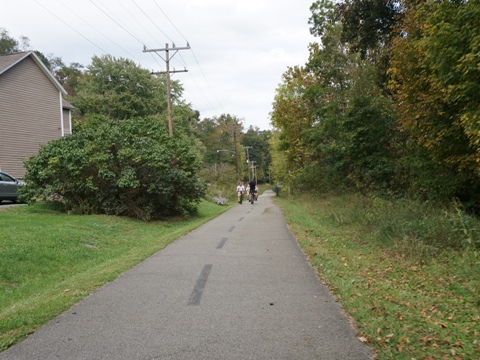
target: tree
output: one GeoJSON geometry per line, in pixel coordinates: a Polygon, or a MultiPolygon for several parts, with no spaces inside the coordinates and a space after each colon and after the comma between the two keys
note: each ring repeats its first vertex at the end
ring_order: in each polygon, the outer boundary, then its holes
{"type": "Polygon", "coordinates": [[[367,57],[369,53],[373,52],[377,49],[385,47],[388,49],[394,34],[394,28],[398,20],[401,13],[401,2],[393,0],[345,0],[339,3],[337,9],[342,19],[342,42],[350,44],[351,51],[359,52],[363,58],[367,57]]]}
{"type": "Polygon", "coordinates": [[[394,110],[390,100],[378,96],[376,97],[367,94],[353,98],[343,126],[346,134],[345,149],[343,153],[348,180],[357,188],[364,191],[371,190],[388,192],[395,177],[396,162],[391,146],[395,133],[395,121],[394,110]]]}
{"type": "Polygon", "coordinates": [[[346,45],[341,42],[341,23],[332,23],[325,30],[322,40],[322,46],[313,43],[310,47],[310,56],[306,68],[315,80],[304,94],[304,98],[307,102],[313,117],[311,128],[305,131],[303,142],[305,147],[309,149],[310,159],[299,175],[297,182],[301,187],[325,191],[340,186],[344,186],[346,176],[345,169],[345,157],[344,153],[346,137],[343,126],[348,106],[350,102],[349,95],[353,84],[352,79],[353,74],[358,68],[359,57],[351,53],[346,45]]]}
{"type": "Polygon", "coordinates": [[[62,85],[69,95],[70,99],[77,95],[77,90],[79,82],[83,75],[83,71],[84,67],[82,64],[74,62],[69,65],[71,66],[63,66],[55,71],[54,72],[55,77],[62,85]]]}
{"type": "Polygon", "coordinates": [[[436,176],[434,180],[437,184],[432,187],[432,179],[423,179],[426,188],[431,189],[431,196],[439,197],[433,190],[440,189],[445,200],[455,196],[470,204],[480,205],[478,194],[480,187],[478,177],[478,163],[480,159],[480,141],[478,121],[480,112],[477,99],[480,88],[480,71],[478,67],[478,56],[480,29],[477,19],[480,15],[479,0],[471,2],[455,1],[436,2],[430,1],[410,6],[401,25],[402,36],[396,39],[393,46],[390,72],[392,79],[390,85],[395,94],[400,127],[424,150],[417,153],[425,153],[423,168],[435,169],[436,176]]]}
{"type": "Polygon", "coordinates": [[[269,169],[271,161],[270,148],[269,140],[271,135],[271,131],[262,131],[257,127],[250,126],[246,133],[243,135],[241,144],[242,144],[243,152],[244,156],[239,157],[244,164],[245,163],[251,178],[253,165],[255,168],[255,174],[258,182],[268,182],[269,178],[269,169]],[[249,154],[249,159],[245,158],[247,153],[244,149],[249,146],[248,156],[249,154]],[[250,162],[247,164],[247,159],[250,162]]]}
{"type": "Polygon", "coordinates": [[[303,142],[305,131],[311,128],[314,118],[311,107],[304,94],[311,89],[316,80],[311,73],[307,72],[305,68],[299,67],[294,67],[288,69],[282,76],[283,82],[276,90],[275,98],[271,115],[271,119],[272,125],[279,131],[274,131],[274,140],[272,140],[272,160],[275,165],[273,168],[275,178],[289,186],[293,186],[297,174],[309,159],[311,155],[308,148],[305,147],[303,142]],[[285,164],[287,171],[280,171],[278,164],[285,164]],[[279,156],[279,160],[274,158],[279,156]]]}
{"type": "Polygon", "coordinates": [[[241,121],[235,115],[227,114],[223,114],[217,117],[203,119],[195,124],[194,134],[198,137],[205,147],[204,160],[205,165],[213,165],[217,163],[229,163],[236,167],[237,159],[234,154],[237,152],[239,164],[239,171],[241,174],[242,166],[240,156],[240,146],[243,135],[242,131],[243,127],[241,121]],[[219,152],[216,150],[222,150],[219,152]]]}
{"type": "MultiPolygon", "coordinates": [[[[282,131],[275,134],[272,145],[276,147],[273,161],[276,172],[281,163],[288,168],[288,172],[279,172],[299,189],[327,191],[334,189],[349,187],[365,190],[387,190],[393,179],[396,166],[391,145],[396,133],[394,110],[391,101],[386,97],[382,87],[378,82],[378,66],[371,56],[364,56],[344,40],[344,34],[347,24],[345,18],[330,0],[316,1],[312,6],[311,33],[322,36],[321,43],[310,44],[310,56],[302,72],[297,72],[295,77],[285,78],[286,82],[282,86],[282,97],[277,97],[272,118],[273,122],[282,131]]],[[[382,46],[372,43],[371,48],[382,46]]]]}
{"type": "MultiPolygon", "coordinates": [[[[166,85],[165,78],[151,76],[149,71],[141,68],[132,61],[124,58],[117,59],[109,55],[92,57],[92,62],[87,68],[86,74],[79,81],[77,88],[77,95],[71,99],[73,104],[78,110],[81,116],[92,114],[102,114],[112,119],[121,120],[135,117],[159,114],[166,111],[166,85]]],[[[173,100],[181,98],[182,89],[175,81],[172,85],[173,100]]]]}
{"type": "Polygon", "coordinates": [[[57,57],[52,54],[44,55],[42,52],[35,50],[35,53],[51,73],[52,73],[56,72],[54,71],[65,66],[61,58],[57,57]]]}
{"type": "Polygon", "coordinates": [[[312,25],[311,33],[322,38],[328,28],[341,24],[341,43],[349,48],[352,53],[359,53],[362,59],[367,59],[376,66],[376,85],[386,92],[388,80],[387,71],[389,65],[391,44],[396,35],[396,25],[403,15],[403,3],[393,0],[345,0],[335,3],[329,0],[318,0],[311,6],[312,16],[308,22],[312,25]]]}
{"type": "Polygon", "coordinates": [[[24,51],[29,48],[29,40],[27,37],[23,36],[20,37],[20,42],[14,38],[10,36],[8,31],[4,28],[0,28],[0,54],[8,54],[17,52],[24,51]]]}
{"type": "MultiPolygon", "coordinates": [[[[0,54],[8,54],[20,52],[25,51],[30,47],[28,38],[24,36],[20,36],[20,42],[14,38],[10,36],[8,31],[0,27],[0,54]]],[[[45,56],[42,52],[35,50],[35,53],[46,67],[52,72],[57,67],[63,66],[63,63],[60,57],[56,57],[52,54],[45,56]]]]}
{"type": "Polygon", "coordinates": [[[424,51],[425,57],[423,65],[430,69],[430,81],[443,95],[443,100],[451,110],[450,113],[456,125],[462,128],[469,139],[470,146],[475,150],[473,166],[480,161],[480,107],[477,96],[480,92],[480,23],[476,20],[480,19],[480,0],[466,1],[448,1],[426,5],[420,11],[427,16],[423,35],[420,41],[420,48],[424,51]]]}

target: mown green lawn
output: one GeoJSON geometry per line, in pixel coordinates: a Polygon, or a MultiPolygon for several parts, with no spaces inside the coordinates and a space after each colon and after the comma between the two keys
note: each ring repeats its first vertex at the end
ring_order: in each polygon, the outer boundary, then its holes
{"type": "Polygon", "coordinates": [[[46,204],[41,204],[0,209],[0,351],[18,341],[104,284],[114,279],[120,274],[166,246],[173,241],[223,212],[228,208],[202,201],[197,215],[186,218],[178,218],[148,223],[118,217],[97,215],[82,216],[63,214],[54,210],[46,204]]]}
{"type": "Polygon", "coordinates": [[[380,359],[480,359],[480,258],[473,248],[462,246],[452,248],[455,242],[468,244],[475,230],[480,228],[480,221],[469,218],[470,223],[466,226],[466,217],[440,211],[427,212],[423,209],[416,210],[413,206],[350,195],[325,197],[304,196],[294,199],[276,198],[284,213],[290,228],[306,253],[322,279],[341,302],[359,330],[358,337],[375,351],[380,359]]]}

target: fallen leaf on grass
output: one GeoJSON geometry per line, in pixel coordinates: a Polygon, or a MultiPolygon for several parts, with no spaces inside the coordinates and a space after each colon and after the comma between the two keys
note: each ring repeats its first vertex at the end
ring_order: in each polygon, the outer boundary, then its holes
{"type": "Polygon", "coordinates": [[[368,341],[368,339],[367,338],[362,336],[363,337],[358,337],[359,340],[363,343],[367,343],[368,341]]]}

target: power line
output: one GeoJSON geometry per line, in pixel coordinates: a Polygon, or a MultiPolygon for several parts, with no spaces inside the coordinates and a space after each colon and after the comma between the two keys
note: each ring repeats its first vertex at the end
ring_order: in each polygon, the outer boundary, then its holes
{"type": "MultiPolygon", "coordinates": [[[[220,106],[221,107],[223,107],[209,83],[199,63],[193,50],[192,48],[191,50],[192,54],[208,86],[215,99],[220,106]]],[[[152,0],[165,17],[172,25],[177,31],[184,39],[188,44],[188,41],[185,36],[184,36],[173,22],[158,4],[156,0],[152,0]]],[[[215,110],[212,106],[210,102],[208,101],[211,107],[215,110]]]]}
{"type": "Polygon", "coordinates": [[[117,21],[105,11],[102,9],[96,4],[95,4],[93,0],[90,0],[91,3],[101,11],[114,22],[126,32],[141,44],[144,45],[144,41],[143,43],[137,36],[133,34],[121,24],[117,21]]]}
{"type": "Polygon", "coordinates": [[[138,8],[154,25],[159,31],[163,34],[173,43],[173,40],[161,29],[158,26],[148,15],[148,14],[145,13],[135,1],[136,0],[132,0],[132,1],[138,8]]]}
{"type": "MultiPolygon", "coordinates": [[[[216,112],[216,110],[214,106],[213,106],[208,98],[202,90],[201,93],[204,97],[213,112],[216,112]]],[[[200,89],[200,86],[196,80],[196,78],[194,77],[192,72],[189,72],[189,74],[195,84],[198,89],[200,89]]]]}
{"type": "Polygon", "coordinates": [[[153,0],[155,4],[166,18],[172,25],[177,31],[184,39],[187,43],[188,41],[179,30],[166,14],[158,4],[156,1],[157,0],[153,0]]]}
{"type": "MultiPolygon", "coordinates": [[[[111,42],[117,46],[122,50],[140,63],[141,63],[141,61],[127,50],[110,38],[103,33],[95,27],[85,20],[74,11],[59,0],[57,0],[60,4],[81,20],[86,24],[96,31],[101,35],[111,42]]],[[[106,51],[103,52],[107,53],[106,51]]]]}
{"type": "Polygon", "coordinates": [[[197,57],[196,59],[195,53],[191,50],[195,60],[206,82],[210,90],[214,96],[217,102],[220,106],[222,109],[223,107],[223,106],[220,102],[216,96],[216,95],[209,83],[199,63],[197,57]]]}
{"type": "Polygon", "coordinates": [[[156,41],[155,37],[150,33],[140,21],[130,12],[129,11],[123,4],[121,0],[117,0],[117,2],[125,11],[128,14],[135,20],[138,25],[140,25],[147,34],[151,36],[150,37],[156,41]]]}
{"type": "MultiPolygon", "coordinates": [[[[127,24],[124,22],[115,14],[110,10],[99,0],[95,4],[94,0],[89,1],[106,16],[138,42],[144,46],[146,46],[146,44],[135,32],[128,28],[127,24]]],[[[105,38],[110,41],[127,54],[138,61],[141,66],[141,61],[134,55],[113,40],[80,16],[74,11],[59,0],[57,0],[59,3],[105,38]]],[[[39,2],[38,0],[33,0],[39,5],[56,18],[69,27],[82,37],[104,53],[108,55],[107,51],[76,29],[39,2]]],[[[218,104],[223,107],[212,88],[194,52],[189,46],[195,61],[211,93],[218,104]]],[[[165,36],[173,43],[173,41],[152,19],[139,5],[135,0],[132,0],[133,3],[152,24],[165,36]]],[[[180,35],[186,40],[186,38],[172,20],[168,16],[159,5],[156,0],[153,0],[153,2],[180,35]]],[[[140,25],[146,33],[154,39],[155,37],[142,25],[140,21],[136,18],[117,0],[130,17],[140,25]]],[[[216,111],[205,92],[200,91],[213,111],[216,111]]],[[[157,58],[152,53],[151,55],[153,60],[161,67],[161,65],[157,58]]],[[[197,87],[201,88],[194,76],[190,74],[191,77],[197,87]]],[[[180,54],[180,58],[186,68],[186,61],[180,54]]]]}
{"type": "Polygon", "coordinates": [[[43,8],[48,12],[59,20],[63,23],[69,27],[81,36],[86,40],[92,44],[104,53],[108,53],[106,51],[85,36],[77,30],[55,14],[43,5],[41,4],[36,0],[33,1],[43,8]]]}

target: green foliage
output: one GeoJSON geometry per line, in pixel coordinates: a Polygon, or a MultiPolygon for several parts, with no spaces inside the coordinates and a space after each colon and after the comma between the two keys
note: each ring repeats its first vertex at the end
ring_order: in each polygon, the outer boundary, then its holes
{"type": "Polygon", "coordinates": [[[475,207],[479,205],[478,191],[479,189],[478,172],[479,149],[476,144],[476,113],[478,109],[478,102],[474,99],[478,93],[479,72],[471,62],[478,50],[477,38],[480,34],[478,22],[470,20],[479,16],[479,2],[438,2],[428,1],[408,8],[401,26],[402,30],[407,36],[398,37],[394,43],[390,73],[392,77],[391,87],[395,92],[399,124],[412,140],[410,146],[415,152],[427,154],[413,163],[419,168],[434,168],[436,173],[424,172],[424,178],[415,177],[416,181],[428,183],[432,197],[444,196],[447,201],[455,196],[475,207]],[[428,159],[424,165],[419,162],[423,159],[428,159]],[[416,150],[416,143],[424,149],[416,150]]]}
{"type": "Polygon", "coordinates": [[[341,43],[348,47],[351,53],[358,53],[361,57],[375,64],[375,84],[385,91],[388,81],[386,73],[389,65],[391,42],[395,35],[395,26],[401,18],[403,3],[395,1],[359,0],[346,0],[338,2],[333,2],[329,0],[318,0],[311,6],[312,16],[309,21],[312,26],[311,33],[321,38],[322,43],[326,43],[324,37],[333,28],[337,26],[340,30],[340,37],[341,43]]]}
{"type": "MultiPolygon", "coordinates": [[[[82,116],[91,114],[104,115],[111,119],[121,120],[141,116],[155,115],[163,112],[167,107],[166,98],[166,83],[164,77],[153,77],[148,70],[141,68],[132,61],[123,58],[117,59],[111,56],[107,55],[100,57],[92,57],[92,63],[88,66],[86,75],[79,79],[76,96],[70,100],[82,116]]],[[[181,88],[173,83],[172,88],[172,98],[177,99],[181,93],[181,88]]]]}
{"type": "Polygon", "coordinates": [[[237,142],[238,152],[242,136],[242,124],[236,116],[229,114],[223,114],[218,117],[206,118],[193,125],[196,137],[203,143],[205,150],[203,161],[207,165],[211,165],[222,162],[234,165],[236,164],[236,157],[231,155],[235,152],[235,139],[237,142]]]}
{"type": "Polygon", "coordinates": [[[375,90],[374,77],[367,71],[370,69],[360,57],[349,52],[347,47],[341,43],[341,26],[333,23],[324,29],[322,40],[323,46],[316,44],[310,45],[310,57],[305,69],[287,72],[284,77],[287,82],[279,89],[272,119],[282,132],[278,137],[280,141],[278,150],[284,152],[290,179],[299,190],[311,189],[329,191],[353,185],[359,188],[379,188],[390,182],[391,173],[390,164],[385,163],[390,156],[388,143],[390,139],[389,132],[393,121],[391,105],[383,99],[375,100],[374,95],[366,95],[364,89],[369,87],[372,94],[375,90]]]}
{"type": "Polygon", "coordinates": [[[449,213],[451,221],[451,226],[457,231],[458,235],[456,235],[462,239],[462,246],[463,246],[473,253],[476,257],[480,257],[480,226],[476,218],[466,213],[463,206],[457,202],[455,202],[454,207],[455,213],[449,213]]]}
{"type": "Polygon", "coordinates": [[[228,193],[233,193],[238,181],[247,181],[252,173],[252,165],[255,165],[255,173],[259,183],[269,181],[269,169],[271,162],[270,147],[269,140],[271,135],[271,131],[261,131],[257,128],[250,127],[245,133],[242,123],[235,115],[223,114],[218,117],[206,118],[193,124],[195,137],[202,143],[203,168],[201,177],[210,184],[209,195],[215,196],[217,192],[228,193]],[[228,179],[227,184],[223,179],[228,172],[228,179]],[[232,177],[229,169],[233,168],[235,172],[232,177]],[[249,163],[247,165],[247,150],[248,146],[249,163]],[[236,173],[238,163],[238,174],[236,173]],[[212,193],[211,189],[215,189],[212,193]]]}
{"type": "Polygon", "coordinates": [[[287,185],[293,188],[296,184],[294,180],[298,172],[310,158],[310,149],[304,146],[303,140],[305,131],[311,128],[314,120],[312,109],[304,95],[313,85],[315,78],[304,68],[294,67],[288,69],[283,75],[283,82],[276,91],[275,99],[271,116],[273,126],[282,132],[274,133],[271,144],[273,150],[272,155],[273,169],[275,178],[283,182],[287,185]],[[283,165],[284,169],[280,170],[283,165]]]}
{"type": "Polygon", "coordinates": [[[333,26],[338,19],[336,8],[333,2],[329,0],[317,0],[311,5],[310,10],[312,14],[309,20],[309,24],[312,25],[310,30],[311,34],[315,36],[320,38],[327,32],[329,28],[333,26]]]}
{"type": "Polygon", "coordinates": [[[51,54],[44,55],[42,52],[38,51],[34,51],[35,53],[50,72],[54,73],[56,70],[65,66],[63,63],[62,59],[51,54]]]}
{"type": "Polygon", "coordinates": [[[281,133],[280,130],[274,130],[271,136],[269,141],[271,152],[272,162],[271,160],[270,170],[273,175],[274,180],[274,184],[280,183],[285,184],[291,184],[289,177],[290,173],[287,163],[286,153],[283,151],[282,144],[280,137],[281,133]]]}
{"type": "Polygon", "coordinates": [[[362,96],[354,99],[353,103],[350,108],[345,121],[344,126],[348,139],[345,143],[345,149],[343,154],[348,170],[348,179],[360,189],[379,190],[389,190],[394,174],[394,163],[393,154],[390,148],[395,120],[391,103],[386,101],[382,104],[382,98],[372,98],[368,96],[362,96]]]}
{"type": "Polygon", "coordinates": [[[22,36],[20,37],[21,45],[20,45],[18,40],[10,36],[9,32],[5,28],[0,28],[0,55],[8,54],[23,51],[29,46],[29,38],[22,36]]]}
{"type": "Polygon", "coordinates": [[[199,172],[199,177],[207,183],[206,199],[213,202],[215,197],[224,198],[232,201],[236,199],[236,178],[237,180],[235,165],[220,162],[207,166],[204,164],[203,168],[199,172]]]}
{"type": "Polygon", "coordinates": [[[56,78],[64,88],[67,92],[69,97],[75,97],[76,95],[78,84],[80,80],[83,75],[83,70],[84,66],[78,63],[73,63],[69,66],[62,66],[61,68],[54,71],[54,74],[56,78]]]}
{"type": "Polygon", "coordinates": [[[359,51],[364,58],[374,50],[382,47],[389,46],[392,36],[393,28],[399,19],[401,2],[390,0],[385,1],[373,0],[345,0],[337,5],[337,10],[342,18],[343,25],[342,32],[342,41],[349,44],[354,52],[359,51]]]}
{"type": "Polygon", "coordinates": [[[123,215],[147,220],[194,211],[203,193],[203,187],[195,174],[200,165],[196,155],[187,138],[182,135],[168,136],[165,123],[154,116],[140,119],[118,121],[102,118],[100,124],[89,125],[69,136],[53,141],[42,147],[38,155],[25,162],[27,173],[25,177],[27,184],[22,195],[31,202],[40,197],[59,203],[67,210],[80,214],[97,213],[123,215]]]}
{"type": "Polygon", "coordinates": [[[480,135],[478,94],[480,90],[479,50],[480,26],[477,20],[480,15],[480,1],[445,1],[403,2],[367,0],[346,0],[336,4],[327,0],[320,0],[312,4],[311,33],[322,38],[320,43],[310,45],[310,55],[305,67],[290,68],[284,75],[273,104],[272,123],[278,130],[272,139],[274,176],[284,182],[290,189],[327,191],[349,188],[378,192],[385,196],[406,196],[414,199],[448,203],[455,198],[471,210],[477,210],[480,206],[478,167],[480,160],[480,135]]]}
{"type": "Polygon", "coordinates": [[[271,131],[260,131],[259,127],[253,128],[251,125],[250,127],[243,136],[241,142],[243,150],[240,159],[248,169],[250,176],[252,172],[252,166],[254,166],[257,183],[264,183],[269,181],[269,168],[271,161],[270,147],[269,140],[271,135],[271,131]],[[246,147],[249,147],[248,152],[249,160],[247,157],[246,147]],[[247,164],[247,159],[250,162],[247,164]]]}

